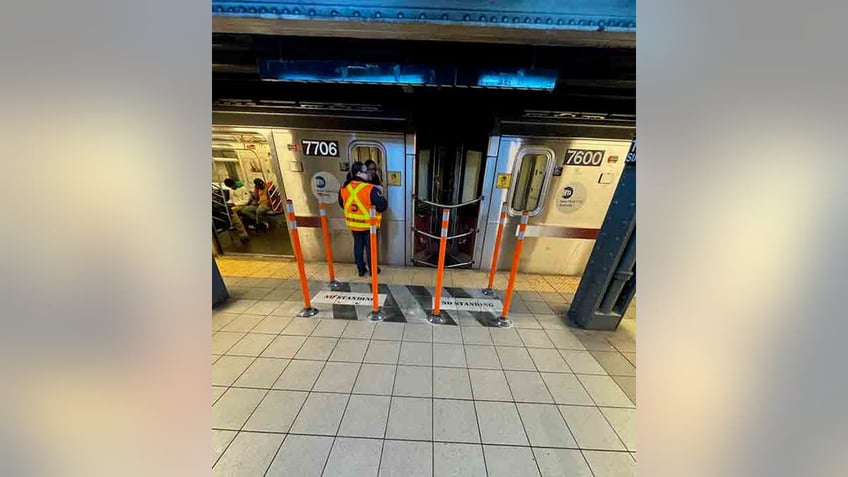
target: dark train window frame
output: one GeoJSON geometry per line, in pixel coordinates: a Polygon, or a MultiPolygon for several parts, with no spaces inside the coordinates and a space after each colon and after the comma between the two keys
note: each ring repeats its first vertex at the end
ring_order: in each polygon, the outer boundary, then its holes
{"type": "Polygon", "coordinates": [[[362,147],[375,148],[379,150],[381,156],[379,161],[377,161],[380,178],[383,183],[385,182],[385,178],[387,167],[386,160],[387,162],[387,151],[381,142],[374,140],[355,140],[350,142],[348,147],[347,170],[349,170],[350,166],[354,162],[354,158],[358,159],[358,155],[353,154],[357,147],[362,147]]]}
{"type": "Polygon", "coordinates": [[[511,216],[519,216],[526,210],[530,217],[539,215],[542,211],[545,205],[545,200],[552,181],[552,174],[555,163],[556,156],[553,150],[547,147],[535,146],[523,147],[519,150],[511,171],[512,177],[508,197],[508,211],[511,216]],[[546,156],[546,160],[543,181],[538,201],[534,209],[518,209],[514,208],[514,203],[519,183],[521,168],[526,157],[532,155],[542,155],[546,156]]]}

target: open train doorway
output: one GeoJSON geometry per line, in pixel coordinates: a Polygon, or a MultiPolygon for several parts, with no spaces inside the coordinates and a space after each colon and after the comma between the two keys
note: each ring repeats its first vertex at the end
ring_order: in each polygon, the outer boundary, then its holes
{"type": "Polygon", "coordinates": [[[212,202],[213,246],[217,254],[239,254],[288,256],[293,254],[285,220],[283,198],[272,145],[264,133],[231,128],[214,128],[212,136],[212,202]]]}
{"type": "Polygon", "coordinates": [[[474,264],[475,243],[478,239],[478,221],[481,210],[482,192],[488,137],[492,122],[478,117],[469,117],[458,114],[445,114],[438,117],[429,117],[417,120],[416,183],[414,187],[413,242],[413,265],[436,268],[438,261],[441,215],[442,208],[450,208],[450,214],[445,261],[445,268],[471,268],[474,264]]]}

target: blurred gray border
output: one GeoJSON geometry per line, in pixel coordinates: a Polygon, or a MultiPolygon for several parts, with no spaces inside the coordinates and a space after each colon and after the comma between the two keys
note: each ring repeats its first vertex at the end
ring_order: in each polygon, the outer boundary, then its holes
{"type": "Polygon", "coordinates": [[[842,408],[848,398],[844,351],[848,328],[845,298],[848,215],[845,189],[846,61],[844,26],[847,11],[845,2],[638,1],[637,49],[639,168],[638,173],[639,263],[639,437],[638,476],[806,476],[845,475],[848,420],[842,408]]]}
{"type": "MultiPolygon", "coordinates": [[[[846,460],[846,379],[844,349],[848,328],[844,302],[848,217],[843,181],[846,95],[844,3],[638,1],[639,271],[639,476],[844,476],[846,460]]],[[[208,408],[195,405],[208,399],[209,234],[208,163],[210,120],[210,5],[207,1],[155,2],[19,2],[5,6],[0,22],[3,79],[0,130],[7,148],[2,268],[4,408],[2,438],[16,458],[0,458],[2,475],[182,475],[208,472],[208,408]]]]}

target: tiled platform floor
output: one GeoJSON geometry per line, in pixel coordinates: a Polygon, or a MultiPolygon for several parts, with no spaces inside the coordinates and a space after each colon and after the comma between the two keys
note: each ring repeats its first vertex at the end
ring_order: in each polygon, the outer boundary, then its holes
{"type": "MultiPolygon", "coordinates": [[[[293,317],[303,307],[294,263],[220,258],[218,262],[233,298],[212,314],[212,348],[213,474],[247,476],[534,476],[629,476],[635,474],[635,305],[615,333],[572,329],[559,318],[570,302],[577,278],[530,275],[520,279],[513,305],[515,329],[486,328],[470,312],[451,312],[456,325],[430,325],[413,311],[403,285],[417,285],[419,290],[433,286],[433,270],[384,267],[379,279],[392,292],[405,322],[372,323],[364,319],[368,309],[338,317],[330,309],[313,318],[293,317]]],[[[446,277],[445,286],[473,296],[485,282],[485,273],[456,270],[446,277]]],[[[310,263],[311,295],[325,286],[326,267],[310,263]]],[[[351,280],[353,266],[339,265],[337,275],[353,289],[366,284],[364,279],[351,280]]]]}

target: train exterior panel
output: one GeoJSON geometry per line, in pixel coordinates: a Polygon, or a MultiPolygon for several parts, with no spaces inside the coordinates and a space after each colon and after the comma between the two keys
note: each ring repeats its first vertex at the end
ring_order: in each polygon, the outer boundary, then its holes
{"type": "MultiPolygon", "coordinates": [[[[388,209],[383,215],[378,238],[378,256],[382,264],[401,265],[405,264],[406,242],[407,201],[410,194],[404,190],[404,185],[412,182],[406,180],[405,137],[403,133],[332,131],[301,129],[273,129],[273,136],[287,197],[292,200],[297,217],[303,219],[299,224],[299,232],[304,258],[307,262],[322,262],[325,258],[323,239],[320,226],[319,203],[313,192],[317,175],[321,175],[324,181],[330,175],[338,185],[343,185],[351,164],[356,160],[372,159],[377,163],[384,185],[384,192],[389,204],[388,209]],[[310,149],[320,147],[325,144],[329,150],[335,145],[338,149],[338,157],[320,155],[326,151],[319,151],[317,155],[307,154],[306,148],[310,149]],[[392,185],[386,180],[391,171],[393,177],[401,177],[400,184],[392,185]]],[[[343,211],[333,199],[326,207],[334,258],[340,262],[353,263],[353,238],[345,224],[343,211]]]]}
{"type": "Polygon", "coordinates": [[[480,268],[487,270],[491,262],[501,203],[507,201],[508,211],[501,251],[497,266],[502,270],[510,269],[515,250],[517,225],[523,210],[529,210],[528,228],[519,264],[519,271],[529,273],[568,275],[582,275],[619,179],[630,147],[630,140],[615,139],[561,138],[520,136],[493,136],[490,141],[490,158],[497,158],[491,168],[487,167],[484,210],[488,213],[481,214],[480,225],[484,237],[479,243],[480,268]]]}

